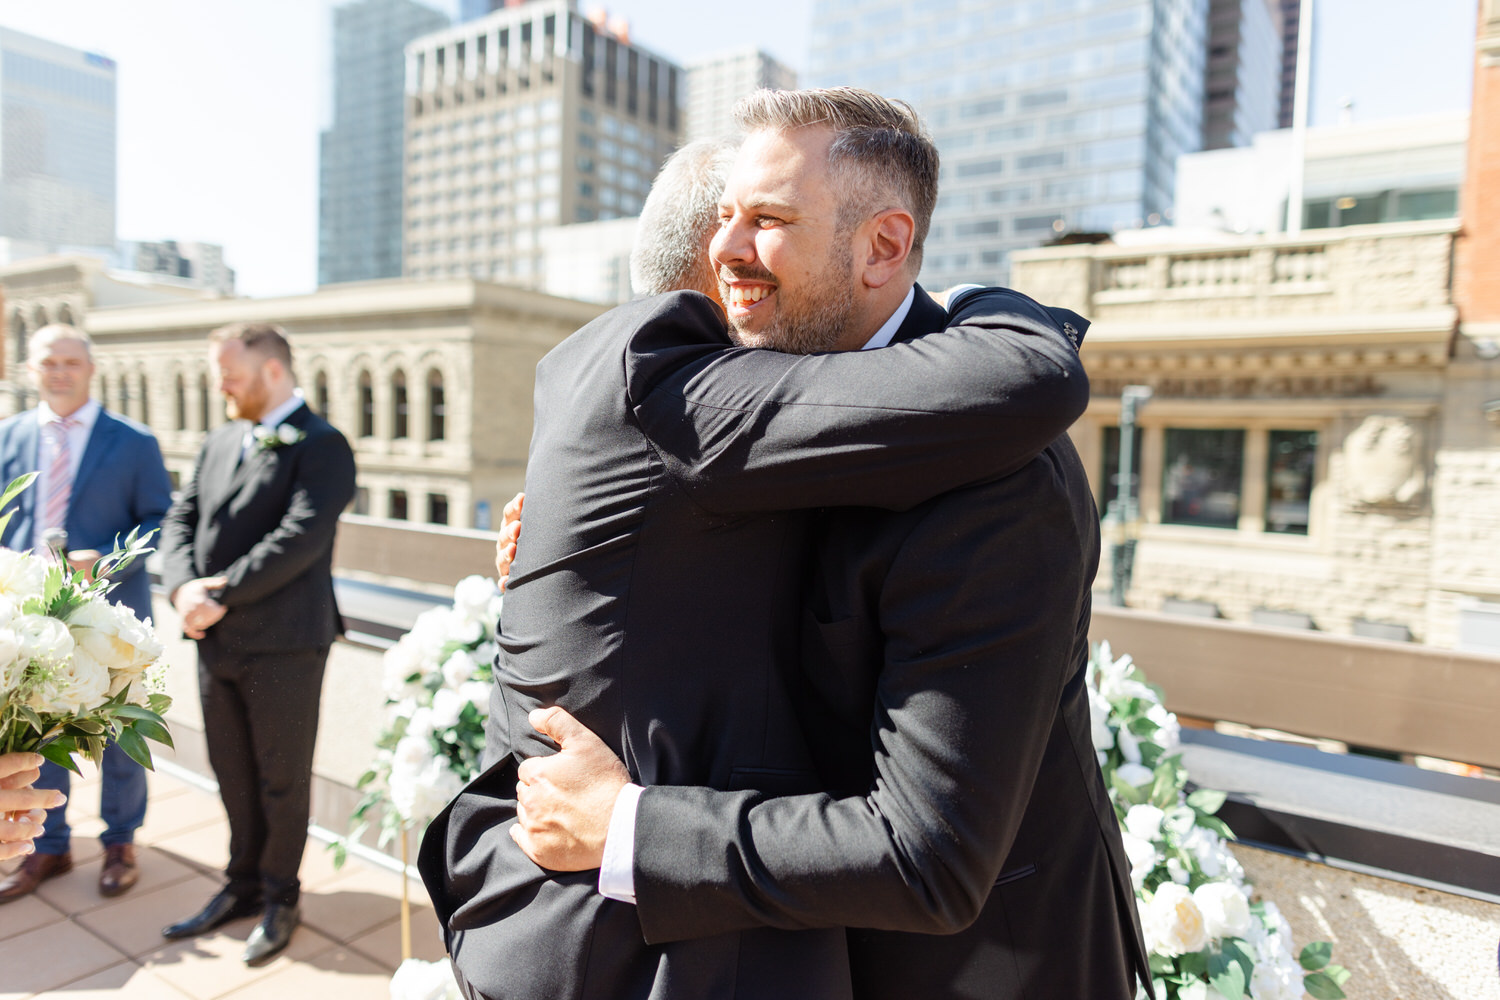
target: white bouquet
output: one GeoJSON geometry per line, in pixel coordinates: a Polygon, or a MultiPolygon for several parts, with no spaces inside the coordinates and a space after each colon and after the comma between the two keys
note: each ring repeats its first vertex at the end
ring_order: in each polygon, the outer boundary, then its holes
{"type": "MultiPolygon", "coordinates": [[[[115,550],[92,565],[90,575],[75,571],[63,563],[32,554],[0,549],[0,753],[29,750],[76,772],[75,756],[84,755],[98,764],[108,743],[115,742],[133,759],[149,769],[152,765],[147,739],[173,745],[161,715],[170,706],[170,697],[150,690],[146,678],[164,652],[147,622],[139,621],[129,608],[109,603],[110,575],[150,551],[134,530],[115,550]]],[[[0,497],[1,510],[36,478],[33,473],[14,480],[0,497]]],[[[9,521],[11,513],[0,516],[0,532],[9,521]]]]}
{"type": "Polygon", "coordinates": [[[1224,793],[1203,788],[1186,794],[1187,775],[1180,762],[1178,721],[1163,705],[1161,691],[1148,683],[1128,655],[1115,660],[1107,642],[1096,646],[1087,675],[1094,746],[1120,822],[1158,1000],[1298,1000],[1307,993],[1320,1000],[1341,999],[1349,971],[1331,963],[1331,946],[1325,942],[1310,943],[1294,958],[1291,930],[1273,902],[1254,900],[1243,870],[1228,846],[1233,831],[1215,815],[1225,800],[1224,793]]]}
{"type": "MultiPolygon", "coordinates": [[[[383,655],[386,723],[378,739],[374,766],[359,779],[358,787],[369,789],[351,816],[350,839],[358,838],[368,826],[370,811],[381,805],[381,847],[405,830],[422,828],[477,774],[484,743],[501,596],[495,581],[470,575],[455,586],[453,606],[430,609],[418,617],[411,630],[383,655]]],[[[343,861],[342,844],[335,847],[337,862],[343,861]]]]}

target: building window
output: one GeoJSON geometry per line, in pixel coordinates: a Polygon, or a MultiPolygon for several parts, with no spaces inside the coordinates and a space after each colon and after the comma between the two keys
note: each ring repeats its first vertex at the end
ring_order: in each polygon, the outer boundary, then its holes
{"type": "Polygon", "coordinates": [[[361,515],[368,515],[370,508],[370,497],[369,488],[362,486],[357,486],[353,500],[353,513],[361,515]]]}
{"type": "Polygon", "coordinates": [[[211,421],[211,398],[208,374],[200,372],[199,381],[199,407],[200,429],[208,431],[211,421]]]}
{"type": "Polygon", "coordinates": [[[150,420],[148,385],[147,377],[143,371],[137,375],[137,384],[139,399],[137,418],[141,423],[149,426],[150,420]]]}
{"type": "Polygon", "coordinates": [[[175,377],[174,396],[174,428],[179,431],[187,430],[187,398],[185,378],[180,373],[175,377]]]}
{"type": "Polygon", "coordinates": [[[427,440],[432,441],[442,441],[446,439],[446,408],[444,384],[442,373],[434,369],[428,372],[428,429],[427,440]]]}
{"type": "Polygon", "coordinates": [[[330,394],[328,377],[326,372],[320,372],[315,376],[313,405],[315,412],[320,416],[326,419],[328,418],[330,403],[330,394]]]}
{"type": "Polygon", "coordinates": [[[406,439],[408,435],[408,394],[406,378],[404,371],[398,370],[394,373],[393,380],[392,415],[393,419],[393,439],[406,439]]]}
{"type": "Polygon", "coordinates": [[[444,525],[449,524],[449,510],[448,499],[445,494],[428,494],[428,522],[433,524],[444,525]]]}
{"type": "Polygon", "coordinates": [[[369,371],[361,371],[358,380],[359,412],[359,438],[370,438],[374,436],[374,416],[375,412],[372,380],[369,371]]]}
{"type": "MultiPolygon", "coordinates": [[[[1120,494],[1119,460],[1121,435],[1119,426],[1108,426],[1103,429],[1103,465],[1100,481],[1103,485],[1100,512],[1102,516],[1107,516],[1120,494]]],[[[1132,432],[1133,446],[1131,470],[1130,474],[1135,485],[1135,496],[1139,499],[1140,474],[1142,450],[1142,429],[1137,425],[1132,432]]]]}
{"type": "Polygon", "coordinates": [[[1235,429],[1192,429],[1166,428],[1165,433],[1164,466],[1162,492],[1162,521],[1166,523],[1226,528],[1237,528],[1241,503],[1245,431],[1235,429]]]}
{"type": "Polygon", "coordinates": [[[397,520],[407,520],[409,516],[408,511],[408,500],[407,493],[403,490],[393,490],[389,492],[389,518],[397,520]]]}
{"type": "Polygon", "coordinates": [[[1314,478],[1318,436],[1316,431],[1271,430],[1268,436],[1268,458],[1266,494],[1265,530],[1272,533],[1306,535],[1309,529],[1311,495],[1314,478]]]}

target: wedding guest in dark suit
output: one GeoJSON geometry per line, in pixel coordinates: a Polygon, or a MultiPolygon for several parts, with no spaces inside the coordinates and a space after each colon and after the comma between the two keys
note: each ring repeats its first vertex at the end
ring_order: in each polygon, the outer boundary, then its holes
{"type": "MultiPolygon", "coordinates": [[[[1091,585],[1099,557],[1097,515],[1077,453],[1062,436],[1017,471],[952,490],[905,511],[853,509],[830,512],[821,522],[801,634],[802,682],[793,699],[823,790],[805,796],[628,780],[606,746],[559,708],[533,716],[563,752],[521,765],[519,840],[543,867],[566,870],[599,868],[600,893],[635,902],[644,939],[656,946],[754,927],[805,928],[847,927],[852,990],[861,999],[1061,997],[1129,1000],[1149,977],[1117,822],[1094,756],[1085,686],[1091,585]]],[[[785,292],[783,280],[828,258],[818,227],[836,228],[840,207],[874,193],[857,171],[828,169],[849,137],[836,96],[762,92],[741,105],[741,122],[750,132],[730,179],[713,249],[737,338],[793,347],[785,305],[765,316],[756,306],[785,292]]],[[[941,309],[919,298],[893,338],[898,345],[946,320],[941,309]]],[[[706,668],[717,654],[707,651],[674,664],[687,673],[706,668]]],[[[837,301],[858,292],[828,283],[823,296],[837,301]]],[[[1085,325],[1076,316],[1065,328],[1076,343],[1085,325]]],[[[835,346],[870,347],[864,333],[835,346]]]]}
{"type": "MultiPolygon", "coordinates": [[[[28,341],[27,368],[40,397],[37,407],[0,422],[0,484],[29,472],[40,473],[36,483],[21,494],[0,544],[12,549],[49,552],[48,538],[67,551],[71,567],[84,572],[134,528],[144,534],[156,530],[171,501],[171,484],[155,438],[145,426],[107,411],[90,398],[90,380],[94,372],[89,336],[75,327],[59,324],[40,327],[28,341]]],[[[99,813],[106,826],[99,839],[105,850],[98,883],[101,895],[116,896],[135,885],[139,875],[133,839],[147,812],[146,771],[114,743],[104,750],[99,813]]],[[[64,808],[50,810],[32,855],[0,885],[0,904],[31,894],[42,881],[72,870],[71,835],[64,808]]],[[[127,607],[142,621],[152,618],[151,593],[144,559],[136,561],[119,572],[109,600],[127,607]]],[[[35,787],[70,792],[69,771],[53,762],[44,763],[35,787]]]]}
{"type": "MultiPolygon", "coordinates": [[[[1063,431],[1087,399],[1080,366],[1063,326],[1072,314],[1046,310],[1016,293],[979,291],[956,306],[951,327],[886,351],[802,356],[730,348],[721,315],[704,295],[680,292],[621,307],[569,338],[537,368],[536,429],[528,465],[527,538],[509,581],[486,758],[491,765],[428,830],[420,863],[465,988],[473,997],[844,997],[851,991],[843,932],[741,928],[648,947],[633,909],[597,894],[593,876],[548,876],[512,844],[518,766],[552,749],[526,722],[532,707],[561,704],[595,729],[642,783],[793,792],[820,787],[790,696],[808,507],[859,501],[904,510],[950,488],[1017,470],[1063,431]]],[[[835,347],[854,329],[890,336],[925,295],[913,287],[905,257],[926,226],[903,203],[883,202],[837,226],[832,213],[800,220],[823,252],[803,260],[802,279],[729,301],[731,311],[759,304],[809,351],[835,347]],[[814,321],[824,311],[840,318],[830,329],[814,321]]],[[[934,181],[938,164],[931,142],[905,129],[910,114],[878,99],[869,107],[879,153],[909,157],[934,181]]]]}
{"type": "Polygon", "coordinates": [[[199,913],[162,929],[168,939],[199,935],[239,916],[262,914],[243,955],[248,964],[265,962],[286,946],[300,917],[298,871],[306,841],[312,764],[322,679],[329,646],[341,630],[331,577],[332,550],[339,516],[355,492],[355,462],[345,436],[306,406],[294,377],[290,344],[280,328],[263,324],[233,324],[210,334],[210,358],[232,419],[209,433],[200,451],[193,478],[163,521],[163,580],[188,636],[198,641],[200,691],[209,756],[229,820],[230,842],[225,886],[199,913]]]}

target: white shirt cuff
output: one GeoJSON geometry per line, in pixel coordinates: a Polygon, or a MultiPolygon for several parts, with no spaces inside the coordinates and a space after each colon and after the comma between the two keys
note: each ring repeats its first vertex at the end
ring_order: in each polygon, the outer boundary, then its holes
{"type": "Polygon", "coordinates": [[[598,888],[600,893],[609,898],[632,904],[636,903],[633,868],[635,821],[639,799],[643,790],[642,786],[628,783],[621,790],[614,804],[604,846],[604,855],[599,875],[598,888]]]}

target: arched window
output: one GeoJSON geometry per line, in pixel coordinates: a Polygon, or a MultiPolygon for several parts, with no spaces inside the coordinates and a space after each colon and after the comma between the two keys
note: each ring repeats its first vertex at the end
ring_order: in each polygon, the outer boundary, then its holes
{"type": "Polygon", "coordinates": [[[29,330],[28,325],[20,310],[16,309],[11,315],[10,326],[14,336],[14,363],[18,366],[24,363],[27,359],[27,341],[29,330]]]}
{"type": "Polygon", "coordinates": [[[200,429],[206,431],[211,427],[211,399],[208,373],[204,372],[199,375],[198,384],[199,402],[199,413],[200,429]]]}
{"type": "Polygon", "coordinates": [[[374,437],[374,417],[375,413],[373,387],[371,376],[368,371],[361,371],[358,380],[359,414],[359,437],[364,438],[374,437]]]}
{"type": "Polygon", "coordinates": [[[149,426],[150,420],[149,399],[147,377],[144,372],[139,372],[137,378],[137,385],[139,396],[138,414],[137,418],[141,423],[149,426]]]}
{"type": "Polygon", "coordinates": [[[183,431],[187,429],[187,402],[186,383],[183,375],[180,373],[175,376],[174,397],[174,426],[176,430],[183,431]]]}
{"type": "Polygon", "coordinates": [[[408,420],[409,414],[407,380],[404,371],[398,369],[393,376],[393,390],[392,401],[393,419],[392,423],[394,439],[405,439],[409,436],[408,431],[408,420]]]}
{"type": "Polygon", "coordinates": [[[69,305],[65,303],[59,306],[57,314],[59,323],[71,325],[75,325],[75,321],[73,313],[69,305]]]}
{"type": "Polygon", "coordinates": [[[329,418],[330,396],[327,372],[319,371],[314,378],[313,407],[316,413],[325,419],[329,418]]]}
{"type": "Polygon", "coordinates": [[[99,401],[102,408],[107,409],[111,409],[110,388],[110,381],[107,375],[101,374],[99,377],[99,401]]]}
{"type": "Polygon", "coordinates": [[[135,416],[131,389],[127,375],[123,374],[118,375],[117,386],[117,412],[131,417],[135,416]]]}
{"type": "Polygon", "coordinates": [[[443,377],[440,371],[433,369],[428,372],[428,411],[427,440],[432,441],[445,441],[445,424],[446,410],[443,377]]]}

